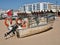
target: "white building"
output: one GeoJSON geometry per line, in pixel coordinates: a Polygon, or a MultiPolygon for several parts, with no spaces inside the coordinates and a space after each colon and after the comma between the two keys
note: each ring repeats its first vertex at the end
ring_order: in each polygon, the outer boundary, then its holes
{"type": "Polygon", "coordinates": [[[51,10],[55,12],[58,10],[59,12],[60,8],[60,5],[51,5],[51,10]]]}
{"type": "Polygon", "coordinates": [[[47,2],[42,2],[40,3],[27,4],[23,5],[25,6],[20,7],[20,11],[23,12],[27,12],[28,13],[32,11],[34,12],[34,11],[38,12],[36,11],[42,11],[46,10],[44,11],[49,10],[53,10],[51,11],[56,12],[56,8],[58,10],[60,10],[60,5],[58,5],[56,6],[55,4],[47,2]]]}

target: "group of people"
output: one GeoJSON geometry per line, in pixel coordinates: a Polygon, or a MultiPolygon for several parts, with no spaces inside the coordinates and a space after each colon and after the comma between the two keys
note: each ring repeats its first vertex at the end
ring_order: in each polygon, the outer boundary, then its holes
{"type": "Polygon", "coordinates": [[[24,20],[22,20],[21,16],[19,19],[18,17],[15,21],[16,23],[12,25],[12,19],[10,18],[6,18],[4,22],[9,31],[4,34],[4,37],[6,37],[12,33],[12,35],[15,35],[15,31],[16,32],[18,39],[20,37],[19,32],[19,30],[25,29],[26,27],[26,21],[24,20]]]}

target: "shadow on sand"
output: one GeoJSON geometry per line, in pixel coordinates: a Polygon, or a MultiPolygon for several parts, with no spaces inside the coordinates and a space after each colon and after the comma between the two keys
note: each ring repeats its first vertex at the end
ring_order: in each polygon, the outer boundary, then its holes
{"type": "Polygon", "coordinates": [[[14,36],[10,36],[4,39],[6,39],[6,40],[14,36]]]}

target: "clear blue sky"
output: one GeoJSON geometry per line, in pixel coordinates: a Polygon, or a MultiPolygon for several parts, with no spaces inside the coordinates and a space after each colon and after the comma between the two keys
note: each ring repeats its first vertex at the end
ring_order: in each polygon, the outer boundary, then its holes
{"type": "Polygon", "coordinates": [[[60,6],[60,0],[5,0],[0,0],[0,9],[17,9],[21,6],[25,4],[27,4],[39,2],[50,2],[55,3],[57,2],[55,1],[59,2],[56,4],[59,4],[60,6]]]}

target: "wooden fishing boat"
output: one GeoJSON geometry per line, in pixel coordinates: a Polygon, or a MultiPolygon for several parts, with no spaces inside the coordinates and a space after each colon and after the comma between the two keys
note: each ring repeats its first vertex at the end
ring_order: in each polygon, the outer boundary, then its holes
{"type": "Polygon", "coordinates": [[[47,24],[43,26],[40,26],[32,28],[24,29],[19,31],[20,37],[25,37],[31,35],[42,32],[48,30],[50,27],[51,29],[52,24],[47,24]]]}
{"type": "MultiPolygon", "coordinates": [[[[36,25],[38,26],[34,26],[24,29],[20,29],[18,32],[17,30],[18,34],[17,32],[17,37],[21,36],[19,37],[25,37],[39,33],[47,30],[53,26],[53,23],[55,19],[54,20],[54,15],[53,17],[51,13],[50,17],[49,15],[47,20],[47,17],[44,17],[44,20],[42,16],[42,18],[40,18],[40,24],[36,25]]],[[[34,23],[33,22],[33,24],[34,24],[34,23]]],[[[31,25],[30,24],[30,26],[31,26],[31,25]]]]}

